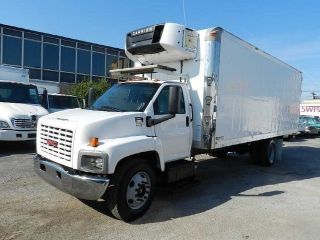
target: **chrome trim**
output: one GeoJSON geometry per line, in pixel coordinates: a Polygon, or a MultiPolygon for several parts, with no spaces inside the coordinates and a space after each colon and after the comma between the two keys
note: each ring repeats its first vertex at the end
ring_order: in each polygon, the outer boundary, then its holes
{"type": "Polygon", "coordinates": [[[81,175],[73,173],[70,171],[66,170],[60,165],[56,163],[48,161],[37,154],[34,158],[34,168],[36,173],[43,179],[50,184],[62,191],[70,194],[80,199],[92,200],[96,200],[102,197],[106,190],[109,184],[110,180],[107,178],[98,176],[94,176],[86,174],[81,175]]]}

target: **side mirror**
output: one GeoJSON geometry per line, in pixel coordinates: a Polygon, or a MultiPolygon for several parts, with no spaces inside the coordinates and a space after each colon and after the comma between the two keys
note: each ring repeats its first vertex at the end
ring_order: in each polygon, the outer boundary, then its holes
{"type": "Polygon", "coordinates": [[[170,86],[169,89],[169,102],[168,111],[169,113],[174,115],[178,113],[179,107],[179,91],[181,89],[177,86],[170,86]]]}
{"type": "Polygon", "coordinates": [[[88,107],[91,107],[93,104],[96,98],[96,92],[94,88],[90,88],[88,94],[88,107]]]}
{"type": "Polygon", "coordinates": [[[48,92],[45,88],[43,91],[41,105],[46,109],[48,109],[48,92]]]}

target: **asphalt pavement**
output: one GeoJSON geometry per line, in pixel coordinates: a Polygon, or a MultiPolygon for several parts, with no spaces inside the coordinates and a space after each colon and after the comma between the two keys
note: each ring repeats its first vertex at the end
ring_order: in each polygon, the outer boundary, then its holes
{"type": "Polygon", "coordinates": [[[320,137],[317,138],[300,138],[284,143],[283,156],[282,161],[269,168],[254,165],[249,163],[248,156],[230,156],[226,159],[216,159],[206,155],[202,155],[198,157],[200,161],[198,175],[194,181],[185,181],[165,186],[160,186],[153,204],[145,216],[131,223],[124,223],[109,216],[103,201],[81,201],[60,191],[49,185],[41,179],[34,173],[32,160],[36,146],[32,143],[26,144],[16,143],[10,144],[0,143],[0,239],[154,239],[291,239],[307,239],[314,240],[320,238],[320,137]]]}

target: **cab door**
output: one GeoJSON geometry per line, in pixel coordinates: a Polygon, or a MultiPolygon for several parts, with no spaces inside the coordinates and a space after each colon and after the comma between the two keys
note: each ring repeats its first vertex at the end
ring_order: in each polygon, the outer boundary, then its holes
{"type": "MultiPolygon", "coordinates": [[[[165,161],[169,161],[178,159],[188,157],[190,156],[192,140],[192,125],[190,117],[193,114],[190,114],[191,110],[189,107],[189,101],[186,89],[179,86],[179,105],[178,112],[174,118],[170,119],[159,124],[155,125],[155,134],[158,139],[161,143],[162,153],[163,151],[163,157],[165,161]]],[[[165,85],[161,90],[153,103],[154,118],[159,118],[169,114],[168,110],[169,96],[169,87],[173,85],[165,85]]]]}

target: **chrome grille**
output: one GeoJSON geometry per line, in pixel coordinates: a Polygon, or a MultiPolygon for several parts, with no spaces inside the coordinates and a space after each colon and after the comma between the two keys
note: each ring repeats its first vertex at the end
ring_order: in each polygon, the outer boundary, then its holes
{"type": "Polygon", "coordinates": [[[41,151],[54,157],[68,161],[72,160],[71,159],[72,148],[73,138],[73,132],[74,131],[61,128],[54,127],[41,124],[40,129],[40,147],[41,151]]]}
{"type": "Polygon", "coordinates": [[[31,119],[21,119],[13,118],[12,117],[11,122],[14,128],[35,128],[35,125],[31,119]]]}

